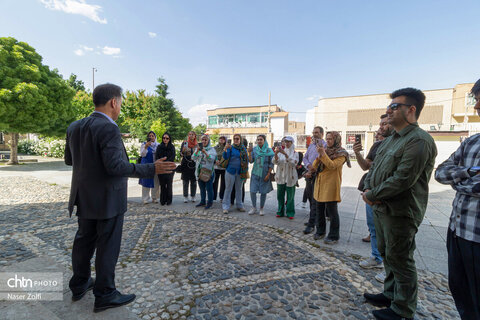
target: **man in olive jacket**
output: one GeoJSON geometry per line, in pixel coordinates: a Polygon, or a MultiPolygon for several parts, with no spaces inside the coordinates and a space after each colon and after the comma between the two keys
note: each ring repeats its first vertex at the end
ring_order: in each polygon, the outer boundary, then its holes
{"type": "Polygon", "coordinates": [[[428,199],[428,183],[431,177],[437,152],[433,138],[418,126],[417,122],[425,102],[425,96],[422,91],[412,88],[406,88],[395,91],[389,96],[393,99],[387,108],[388,122],[395,130],[393,134],[385,140],[379,148],[374,163],[365,180],[363,200],[374,208],[374,222],[377,233],[377,243],[379,251],[384,261],[386,276],[384,284],[384,292],[379,294],[364,293],[364,297],[370,303],[388,308],[373,311],[373,315],[378,319],[413,319],[417,304],[417,273],[413,256],[415,248],[415,236],[424,217],[428,199]]]}
{"type": "Polygon", "coordinates": [[[136,298],[134,294],[125,295],[116,290],[114,279],[115,275],[115,267],[119,255],[124,215],[127,209],[127,177],[152,177],[156,174],[171,173],[176,164],[159,159],[153,164],[138,165],[129,163],[119,129],[115,122],[121,110],[122,96],[122,88],[112,84],[104,84],[96,87],[93,92],[93,101],[96,109],[90,116],[72,123],[67,130],[65,153],[65,164],[73,166],[70,198],[68,207],[71,216],[75,205],[77,208],[78,228],[74,241],[72,252],[73,275],[69,283],[73,302],[81,299],[89,289],[93,289],[95,297],[94,311],[96,312],[130,303],[136,298]],[[92,280],[90,261],[96,249],[95,268],[97,280],[92,280]]]}

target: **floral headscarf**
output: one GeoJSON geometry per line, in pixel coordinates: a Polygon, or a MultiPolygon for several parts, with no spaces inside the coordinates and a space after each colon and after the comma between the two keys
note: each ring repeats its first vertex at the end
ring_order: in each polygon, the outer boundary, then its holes
{"type": "MultiPolygon", "coordinates": [[[[326,155],[332,160],[333,160],[342,156],[346,158],[346,162],[348,167],[351,168],[350,157],[349,159],[349,154],[341,145],[341,135],[336,131],[332,131],[327,133],[326,135],[330,134],[333,136],[334,142],[334,143],[332,147],[327,147],[325,150],[326,155]]],[[[318,171],[319,172],[323,171],[324,166],[321,162],[318,171]]]]}

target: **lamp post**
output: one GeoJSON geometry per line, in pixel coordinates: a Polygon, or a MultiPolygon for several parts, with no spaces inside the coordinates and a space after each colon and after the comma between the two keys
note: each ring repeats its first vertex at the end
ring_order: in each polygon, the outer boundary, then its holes
{"type": "Polygon", "coordinates": [[[95,87],[94,83],[95,83],[94,75],[97,70],[95,67],[92,67],[92,94],[95,87]]]}

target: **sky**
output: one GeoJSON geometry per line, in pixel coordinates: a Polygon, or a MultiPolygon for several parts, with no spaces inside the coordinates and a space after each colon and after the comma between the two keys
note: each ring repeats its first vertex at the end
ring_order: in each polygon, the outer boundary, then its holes
{"type": "Polygon", "coordinates": [[[347,0],[341,1],[223,0],[219,1],[201,0],[166,1],[162,0],[0,0],[0,37],[10,36],[29,44],[43,57],[43,63],[58,70],[66,79],[73,72],[88,88],[92,88],[92,68],[96,68],[95,84],[108,82],[118,84],[125,90],[145,90],[153,93],[159,77],[165,77],[171,97],[179,109],[193,124],[206,123],[206,110],[214,107],[266,105],[271,91],[271,102],[290,112],[290,120],[304,121],[307,110],[317,105],[319,98],[381,93],[386,93],[402,87],[411,86],[424,90],[450,88],[459,83],[475,82],[480,76],[480,41],[477,36],[480,25],[480,1],[359,1],[347,0]]]}

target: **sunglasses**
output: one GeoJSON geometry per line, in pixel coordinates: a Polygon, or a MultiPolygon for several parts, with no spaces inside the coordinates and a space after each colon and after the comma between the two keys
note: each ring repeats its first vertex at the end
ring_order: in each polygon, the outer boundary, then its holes
{"type": "Polygon", "coordinates": [[[163,137],[163,140],[169,140],[171,139],[167,137],[163,137]]]}
{"type": "Polygon", "coordinates": [[[411,104],[395,103],[393,103],[388,106],[387,105],[387,110],[389,109],[393,111],[397,110],[398,108],[402,106],[406,106],[409,107],[413,105],[411,104]]]}

